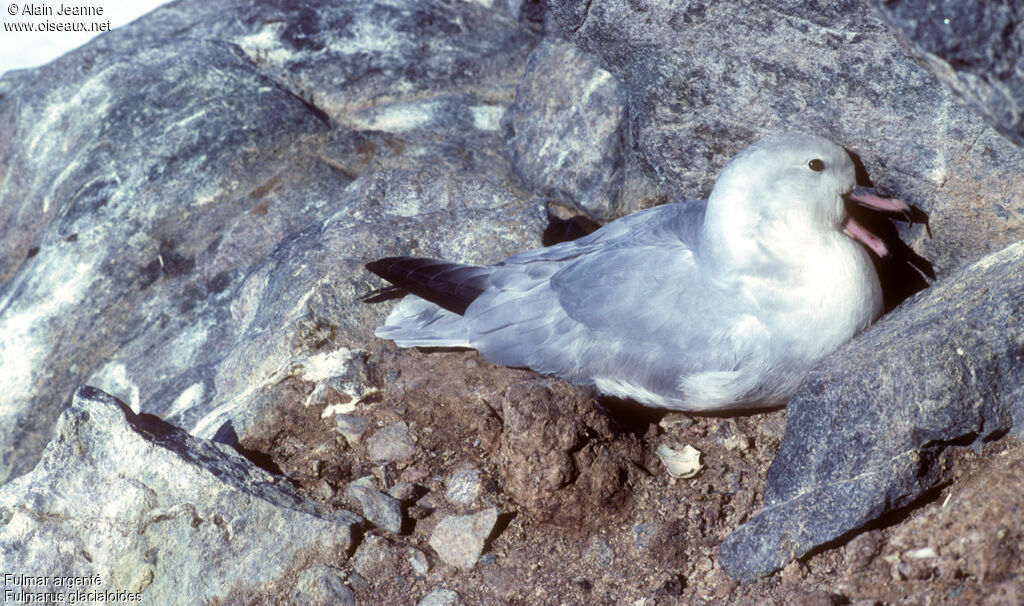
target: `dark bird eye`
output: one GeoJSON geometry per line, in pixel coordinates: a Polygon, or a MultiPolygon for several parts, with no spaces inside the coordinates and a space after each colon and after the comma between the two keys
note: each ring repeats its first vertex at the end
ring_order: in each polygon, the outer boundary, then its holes
{"type": "Polygon", "coordinates": [[[823,161],[819,159],[813,159],[808,162],[808,166],[812,171],[819,172],[823,170],[825,166],[823,161]]]}

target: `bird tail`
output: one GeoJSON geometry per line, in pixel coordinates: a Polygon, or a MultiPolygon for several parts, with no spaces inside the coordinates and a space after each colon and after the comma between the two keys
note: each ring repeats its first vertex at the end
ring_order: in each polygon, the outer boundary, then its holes
{"type": "Polygon", "coordinates": [[[368,270],[415,295],[459,315],[463,314],[470,303],[482,293],[491,270],[489,267],[451,263],[435,259],[402,256],[385,258],[366,264],[368,270]]]}
{"type": "Polygon", "coordinates": [[[469,335],[463,317],[416,296],[406,296],[391,312],[383,325],[375,329],[375,335],[380,338],[394,341],[399,347],[458,347],[469,348],[469,335]]]}
{"type": "Polygon", "coordinates": [[[462,316],[466,309],[483,291],[491,269],[483,266],[456,264],[433,259],[409,257],[390,257],[366,264],[368,270],[416,296],[407,296],[393,309],[384,324],[375,331],[376,337],[393,340],[400,347],[469,347],[469,335],[462,316]]]}

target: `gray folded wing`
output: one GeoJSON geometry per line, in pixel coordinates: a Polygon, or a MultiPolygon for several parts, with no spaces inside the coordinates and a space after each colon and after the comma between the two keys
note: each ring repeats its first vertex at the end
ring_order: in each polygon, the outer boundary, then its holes
{"type": "Polygon", "coordinates": [[[527,367],[581,383],[598,384],[604,391],[645,400],[678,398],[682,381],[706,373],[730,373],[742,362],[743,352],[736,350],[732,328],[740,318],[732,301],[717,297],[695,261],[696,229],[703,209],[699,206],[668,205],[632,215],[581,240],[517,255],[494,267],[486,290],[465,312],[470,345],[494,363],[527,367]],[[641,389],[654,393],[636,393],[641,389]]]}
{"type": "Polygon", "coordinates": [[[756,319],[740,312],[735,299],[721,293],[702,272],[696,260],[699,227],[703,214],[703,203],[665,205],[630,215],[578,240],[517,254],[495,265],[468,269],[481,292],[466,308],[464,317],[415,296],[405,297],[375,334],[404,346],[455,346],[476,348],[485,359],[498,364],[525,367],[582,384],[595,385],[604,392],[661,406],[696,409],[733,398],[741,391],[739,366],[751,363],[749,352],[761,346],[762,331],[756,319]]]}

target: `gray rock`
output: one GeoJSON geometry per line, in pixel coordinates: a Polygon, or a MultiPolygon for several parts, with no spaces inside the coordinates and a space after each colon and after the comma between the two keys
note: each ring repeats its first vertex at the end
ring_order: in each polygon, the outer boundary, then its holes
{"type": "Polygon", "coordinates": [[[382,529],[395,534],[402,533],[403,515],[401,503],[396,499],[373,488],[353,482],[346,487],[345,493],[347,497],[356,501],[361,505],[363,516],[369,521],[382,529]]]}
{"type": "Polygon", "coordinates": [[[347,577],[347,582],[355,592],[368,592],[371,588],[367,581],[358,573],[354,572],[347,577]]]}
{"type": "Polygon", "coordinates": [[[445,496],[449,503],[466,506],[473,504],[480,495],[483,489],[483,482],[479,470],[473,469],[462,469],[453,473],[446,484],[445,496]]]}
{"type": "Polygon", "coordinates": [[[982,260],[921,293],[882,320],[811,373],[790,402],[784,442],[767,475],[763,511],[729,535],[719,550],[720,565],[732,576],[745,582],[777,569],[810,550],[862,526],[889,511],[911,503],[928,490],[950,479],[947,461],[957,448],[977,447],[1012,432],[1019,436],[1024,428],[1024,324],[1024,243],[1018,243],[982,260]]]}
{"type": "Polygon", "coordinates": [[[349,483],[349,486],[359,486],[374,490],[377,490],[378,483],[377,482],[377,478],[373,475],[364,475],[349,483]]]}
{"type": "MultiPolygon", "coordinates": [[[[329,375],[319,381],[303,403],[307,406],[314,407],[322,411],[322,415],[335,414],[340,410],[350,409],[367,398],[379,394],[380,390],[373,382],[366,352],[358,349],[342,352],[345,357],[343,368],[329,368],[329,375]]],[[[304,327],[303,337],[318,344],[326,344],[335,332],[330,326],[313,325],[304,327]]]]}
{"type": "Polygon", "coordinates": [[[134,414],[125,404],[91,387],[78,389],[71,406],[61,417],[36,469],[0,487],[0,547],[5,567],[38,575],[101,575],[105,587],[139,594],[146,604],[176,604],[184,594],[201,603],[225,597],[234,587],[261,586],[281,575],[301,557],[307,566],[321,557],[335,559],[351,550],[361,519],[352,513],[319,514],[293,492],[288,483],[254,466],[228,446],[196,438],[152,416],[134,414]]]}
{"type": "Polygon", "coordinates": [[[248,0],[216,5],[190,0],[169,4],[38,69],[7,72],[0,80],[0,166],[0,360],[0,481],[32,470],[74,388],[87,382],[117,394],[135,410],[157,414],[197,435],[235,443],[278,398],[273,391],[285,378],[347,389],[360,376],[361,354],[355,344],[366,341],[387,308],[362,305],[357,297],[373,287],[361,266],[370,259],[408,251],[419,238],[418,252],[474,262],[493,261],[538,243],[544,211],[512,185],[499,123],[537,36],[508,10],[436,1],[308,3],[280,6],[248,0]]]}
{"type": "Polygon", "coordinates": [[[375,490],[377,489],[377,477],[371,474],[372,475],[361,476],[349,482],[348,486],[363,486],[375,490]]]}
{"type": "Polygon", "coordinates": [[[394,568],[400,561],[399,553],[395,546],[382,537],[370,534],[364,537],[352,557],[353,567],[358,574],[372,582],[378,579],[384,579],[394,574],[394,568]]]}
{"type": "Polygon", "coordinates": [[[430,571],[431,567],[429,558],[425,552],[415,547],[409,547],[407,551],[407,559],[414,573],[421,576],[426,574],[430,571]]]}
{"type": "Polygon", "coordinates": [[[868,0],[885,21],[905,42],[919,62],[951,88],[970,107],[982,115],[1003,134],[1019,146],[1024,146],[1024,5],[1014,0],[993,1],[981,3],[965,1],[946,1],[939,4],[922,0],[902,0],[896,1],[868,0]]]}
{"type": "MultiPolygon", "coordinates": [[[[0,115],[15,128],[0,144],[3,165],[27,177],[5,182],[0,203],[12,220],[5,220],[0,267],[7,303],[0,318],[4,364],[2,407],[6,421],[0,429],[0,479],[30,470],[74,387],[88,380],[116,391],[137,411],[143,394],[160,401],[160,411],[180,424],[178,411],[208,400],[213,389],[212,348],[221,349],[239,327],[230,319],[230,301],[244,275],[237,266],[240,258],[265,255],[274,243],[253,236],[264,228],[286,233],[308,219],[299,212],[272,215],[266,223],[250,210],[261,203],[253,180],[268,182],[288,164],[254,152],[252,160],[264,164],[260,170],[236,164],[239,149],[271,147],[327,130],[329,124],[287,90],[260,76],[236,47],[212,41],[190,40],[187,44],[170,41],[140,49],[131,62],[109,57],[80,74],[82,57],[68,57],[34,72],[14,72],[0,79],[0,115]],[[47,131],[53,124],[17,110],[28,102],[44,112],[53,107],[55,123],[64,124],[61,135],[47,131]],[[246,172],[244,193],[217,184],[242,170],[246,172]],[[33,88],[29,73],[61,84],[33,88]],[[141,353],[141,342],[146,342],[145,371],[131,362],[141,353]],[[53,336],[70,329],[79,336],[69,340],[53,336]],[[25,143],[34,139],[48,143],[32,148],[25,143]],[[191,65],[204,65],[200,74],[191,73],[191,65]],[[21,371],[10,364],[16,354],[21,371]],[[75,118],[90,113],[96,121],[75,118]],[[16,200],[41,201],[25,206],[16,200]]],[[[345,187],[352,179],[336,174],[310,177],[312,187],[345,187]]]]}
{"type": "Polygon", "coordinates": [[[336,570],[327,566],[319,565],[307,569],[300,573],[296,586],[290,594],[291,603],[321,606],[337,605],[342,606],[355,606],[356,603],[354,593],[337,574],[336,570]]]}
{"type": "Polygon", "coordinates": [[[468,570],[475,565],[496,525],[499,512],[497,508],[492,507],[470,515],[451,515],[444,518],[437,524],[429,540],[430,545],[444,562],[455,567],[468,570]]]}
{"type": "Polygon", "coordinates": [[[1024,237],[1024,175],[1019,171],[1024,154],[953,98],[951,92],[911,59],[871,7],[854,0],[789,4],[699,0],[684,3],[568,0],[551,0],[548,5],[560,24],[583,49],[596,55],[627,91],[630,145],[642,166],[680,197],[705,198],[719,169],[737,152],[759,137],[793,129],[823,133],[858,154],[872,182],[930,213],[933,239],[928,240],[921,225],[900,228],[904,240],[942,276],[1024,237]]]}
{"type": "Polygon", "coordinates": [[[415,499],[423,493],[417,485],[407,481],[403,481],[397,483],[388,490],[388,494],[403,503],[412,503],[415,499]]]}
{"type": "Polygon", "coordinates": [[[625,99],[623,89],[612,76],[598,65],[596,59],[570,42],[548,37],[534,49],[505,119],[511,163],[519,177],[529,189],[552,200],[577,209],[588,216],[608,220],[616,215],[616,203],[623,183],[625,168],[625,99]]]}
{"type": "Polygon", "coordinates": [[[459,594],[455,591],[441,588],[433,590],[418,602],[417,606],[456,606],[461,603],[459,594]]]}
{"type": "Polygon", "coordinates": [[[503,1],[493,9],[480,4],[454,5],[437,0],[385,2],[357,1],[340,4],[324,0],[316,0],[298,5],[277,5],[239,0],[215,6],[195,0],[164,7],[89,46],[91,51],[127,52],[138,45],[156,39],[180,37],[187,30],[189,39],[217,39],[237,45],[255,66],[272,79],[290,84],[300,95],[332,116],[346,116],[345,122],[359,130],[404,132],[432,124],[447,128],[454,117],[462,124],[484,124],[495,130],[504,104],[536,39],[532,29],[519,24],[517,10],[502,9],[503,1]],[[445,115],[452,109],[450,103],[459,109],[457,115],[445,115]],[[224,10],[231,11],[232,19],[223,18],[224,10]]]}
{"type": "Polygon", "coordinates": [[[367,420],[363,417],[356,415],[342,413],[335,415],[336,428],[342,435],[350,445],[358,444],[368,428],[367,420]]]}
{"type": "Polygon", "coordinates": [[[412,458],[416,452],[415,444],[410,434],[408,425],[403,421],[399,421],[386,426],[376,431],[367,441],[367,452],[371,460],[378,462],[391,462],[406,461],[412,458]]]}

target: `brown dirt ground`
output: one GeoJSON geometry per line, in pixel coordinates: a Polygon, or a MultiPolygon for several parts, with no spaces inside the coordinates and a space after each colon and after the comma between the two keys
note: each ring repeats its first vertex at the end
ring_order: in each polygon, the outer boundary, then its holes
{"type": "MultiPolygon", "coordinates": [[[[326,509],[360,510],[344,499],[344,486],[353,479],[372,474],[387,488],[405,480],[418,487],[407,507],[407,530],[400,536],[369,528],[366,534],[382,537],[375,562],[352,582],[355,558],[329,562],[354,590],[359,604],[414,604],[440,586],[458,592],[464,604],[630,604],[641,606],[688,604],[1023,604],[1024,596],[1024,537],[1020,522],[1024,509],[1024,444],[1009,437],[977,454],[966,450],[956,458],[956,479],[911,509],[893,514],[871,528],[789,565],[783,571],[747,586],[731,581],[716,564],[717,548],[725,536],[759,509],[766,470],[779,448],[785,425],[785,410],[729,418],[653,413],[625,403],[595,402],[590,391],[523,370],[497,367],[481,360],[475,352],[398,350],[389,343],[377,343],[366,354],[366,380],[381,392],[359,403],[357,413],[369,419],[371,430],[403,419],[416,439],[416,456],[405,464],[369,462],[364,439],[351,448],[318,407],[302,405],[314,385],[296,383],[279,385],[274,406],[241,444],[260,461],[285,473],[301,491],[326,509]],[[427,543],[442,514],[472,512],[490,504],[502,510],[498,530],[473,570],[461,571],[443,563],[427,543]],[[473,466],[485,476],[484,493],[475,506],[461,509],[444,501],[444,482],[457,468],[473,466]],[[654,452],[660,444],[691,445],[703,453],[704,470],[690,480],[670,478],[654,452]],[[409,546],[423,550],[430,562],[429,572],[417,576],[408,561],[409,546]]],[[[235,596],[240,604],[283,604],[293,578],[287,575],[260,592],[235,596]]],[[[326,403],[345,401],[347,396],[337,394],[326,403]]]]}

